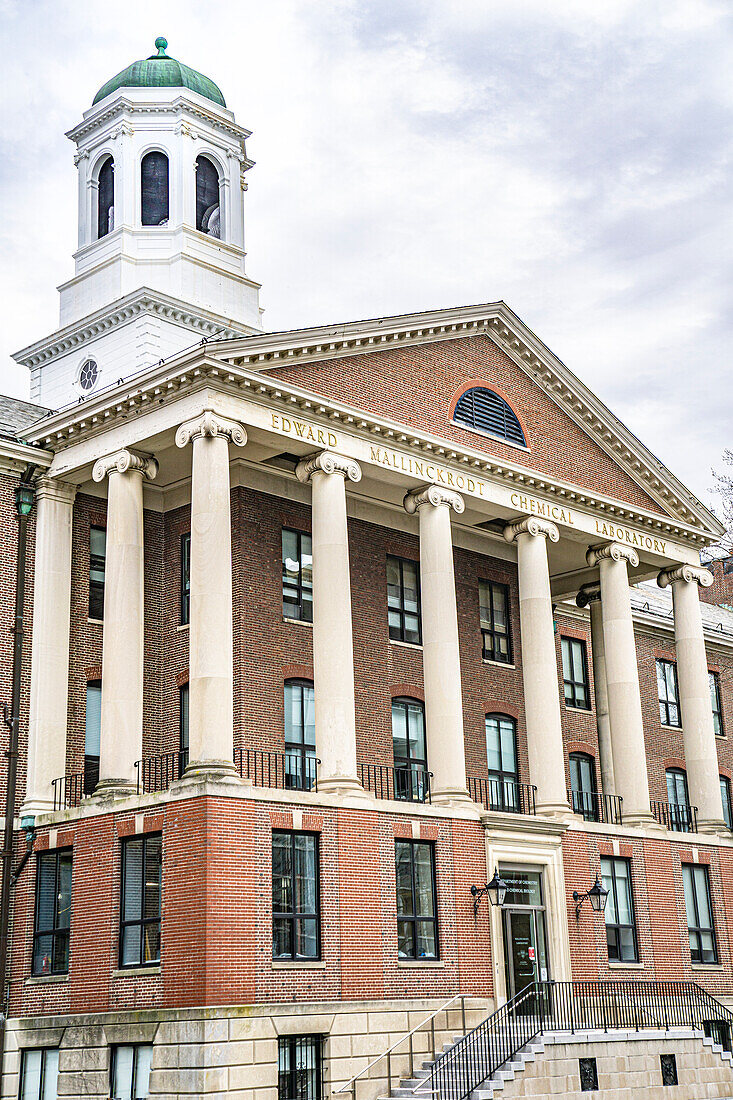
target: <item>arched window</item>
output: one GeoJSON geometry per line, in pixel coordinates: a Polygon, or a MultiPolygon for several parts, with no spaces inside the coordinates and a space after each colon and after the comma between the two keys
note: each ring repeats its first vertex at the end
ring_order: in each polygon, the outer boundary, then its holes
{"type": "Polygon", "coordinates": [[[392,724],[394,767],[394,795],[397,799],[422,802],[426,799],[429,787],[428,782],[424,712],[423,702],[410,698],[394,698],[392,702],[392,724]]]}
{"type": "Polygon", "coordinates": [[[114,229],[114,162],[111,156],[105,159],[100,169],[98,179],[98,190],[97,233],[98,239],[102,238],[114,229]]]}
{"type": "Polygon", "coordinates": [[[600,821],[596,782],[595,761],[590,755],[583,753],[571,753],[569,757],[572,808],[574,812],[582,816],[587,821],[600,821]]]}
{"type": "Polygon", "coordinates": [[[512,717],[502,714],[487,714],[485,720],[485,724],[489,793],[488,805],[493,809],[519,813],[517,752],[516,743],[516,722],[512,717]]]}
{"type": "Polygon", "coordinates": [[[159,226],[167,224],[169,216],[169,167],[167,155],[158,151],[146,153],[141,162],[141,223],[145,226],[159,226]]]}
{"type": "Polygon", "coordinates": [[[458,424],[495,437],[523,446],[527,445],[523,431],[517,416],[505,400],[492,390],[484,387],[473,387],[462,394],[456,405],[453,415],[453,421],[458,424]]]}
{"type": "Polygon", "coordinates": [[[308,790],[314,785],[315,775],[315,730],[314,689],[312,681],[292,679],[284,682],[284,729],[285,751],[284,784],[286,788],[308,790]]]}
{"type": "Polygon", "coordinates": [[[220,187],[218,171],[210,159],[203,155],[199,155],[196,160],[196,229],[217,239],[221,239],[220,187]]]}

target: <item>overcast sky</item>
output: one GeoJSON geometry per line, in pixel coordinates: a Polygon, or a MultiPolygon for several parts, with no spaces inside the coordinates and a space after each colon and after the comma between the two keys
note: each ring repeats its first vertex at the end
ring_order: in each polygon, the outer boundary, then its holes
{"type": "Polygon", "coordinates": [[[255,160],[246,201],[249,274],[261,282],[266,327],[276,329],[502,299],[705,501],[724,447],[733,445],[730,373],[733,348],[731,159],[733,152],[733,4],[728,0],[379,0],[126,0],[123,8],[80,0],[0,0],[4,46],[0,190],[2,221],[0,391],[27,397],[26,374],[9,361],[9,354],[57,328],[57,285],[71,275],[76,231],[76,174],[71,143],[64,137],[105,81],[129,63],[152,53],[156,35],[168,37],[168,53],[210,76],[220,85],[239,122],[254,131],[247,152],[255,160]]]}

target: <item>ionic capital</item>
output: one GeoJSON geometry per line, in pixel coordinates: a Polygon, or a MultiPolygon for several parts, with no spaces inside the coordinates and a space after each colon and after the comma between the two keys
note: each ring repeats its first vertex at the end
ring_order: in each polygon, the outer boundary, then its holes
{"type": "Polygon", "coordinates": [[[598,545],[589,548],[586,554],[586,560],[590,566],[594,566],[604,559],[610,559],[617,562],[624,560],[629,565],[636,567],[639,563],[638,554],[634,548],[616,542],[598,545]]]}
{"type": "Polygon", "coordinates": [[[247,434],[245,428],[239,423],[221,416],[210,410],[205,410],[201,415],[180,425],[176,432],[175,438],[176,446],[180,448],[186,447],[191,441],[197,438],[214,438],[220,436],[228,437],[236,446],[244,446],[247,441],[247,434]]]}
{"type": "Polygon", "coordinates": [[[101,482],[108,475],[116,472],[122,474],[130,472],[139,472],[148,480],[153,480],[158,472],[158,462],[154,457],[144,458],[126,449],[122,449],[108,456],[99,459],[94,465],[92,472],[92,477],[95,482],[101,482]]]}
{"type": "Polygon", "coordinates": [[[321,451],[308,456],[300,461],[296,468],[296,476],[300,482],[307,483],[314,473],[337,474],[354,482],[360,482],[362,475],[361,469],[356,461],[349,457],[329,451],[321,451]]]}
{"type": "Polygon", "coordinates": [[[709,570],[687,564],[682,564],[670,569],[662,570],[658,575],[657,581],[660,587],[664,588],[677,582],[694,583],[702,587],[710,587],[714,582],[714,578],[709,570]]]}
{"type": "Polygon", "coordinates": [[[600,583],[589,583],[581,586],[576,597],[576,605],[581,608],[585,608],[592,603],[600,600],[601,596],[600,583]]]}
{"type": "Polygon", "coordinates": [[[404,498],[403,504],[406,511],[410,514],[414,514],[422,505],[429,505],[434,507],[445,506],[452,509],[458,514],[464,513],[465,505],[463,498],[459,494],[435,485],[429,485],[422,488],[408,492],[404,498]]]}
{"type": "Polygon", "coordinates": [[[557,526],[552,522],[532,516],[527,516],[522,519],[506,525],[504,529],[504,538],[509,542],[513,542],[522,534],[528,534],[534,537],[544,537],[556,544],[559,540],[559,531],[557,526]]]}

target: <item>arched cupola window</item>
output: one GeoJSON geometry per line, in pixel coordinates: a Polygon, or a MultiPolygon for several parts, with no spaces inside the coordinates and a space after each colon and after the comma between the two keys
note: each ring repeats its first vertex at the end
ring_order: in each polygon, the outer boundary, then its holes
{"type": "Polygon", "coordinates": [[[456,405],[453,415],[453,421],[458,424],[521,446],[527,446],[525,436],[518,418],[507,402],[495,392],[485,387],[473,387],[462,394],[456,405]]]}
{"type": "Polygon", "coordinates": [[[167,224],[169,216],[169,167],[168,158],[163,152],[153,151],[146,154],[141,160],[141,221],[143,226],[159,226],[167,224]]]}
{"type": "Polygon", "coordinates": [[[221,239],[220,182],[218,172],[212,161],[204,155],[199,155],[196,160],[196,229],[217,239],[221,239]]]}
{"type": "Polygon", "coordinates": [[[97,220],[97,236],[100,240],[114,229],[114,161],[110,155],[103,162],[98,175],[97,220]]]}

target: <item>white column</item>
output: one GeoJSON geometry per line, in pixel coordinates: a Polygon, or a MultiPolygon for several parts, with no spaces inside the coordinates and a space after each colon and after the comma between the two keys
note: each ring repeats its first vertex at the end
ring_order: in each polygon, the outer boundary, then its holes
{"type": "Polygon", "coordinates": [[[600,590],[599,584],[587,584],[582,587],[575,601],[579,607],[588,607],[590,616],[592,661],[593,670],[595,711],[599,752],[599,760],[603,794],[611,796],[616,795],[611,738],[604,637],[600,590]]]}
{"type": "Polygon", "coordinates": [[[628,564],[638,566],[638,555],[633,548],[615,543],[589,548],[586,557],[590,566],[599,565],[600,573],[601,602],[613,763],[616,791],[623,799],[623,818],[625,824],[652,824],[637,658],[629,589],[628,564]]]}
{"type": "Polygon", "coordinates": [[[466,506],[460,495],[434,485],[407,493],[403,503],[408,513],[417,513],[419,517],[421,604],[427,755],[428,768],[433,773],[432,796],[435,801],[468,800],[465,760],[461,676],[451,522],[451,508],[460,515],[466,506]]]}
{"type": "Polygon", "coordinates": [[[229,439],[237,446],[244,446],[248,438],[243,426],[207,410],[199,417],[180,426],[176,433],[176,445],[183,448],[193,441],[191,505],[190,611],[189,640],[189,762],[185,776],[192,778],[204,772],[233,777],[233,639],[232,552],[229,459],[229,439]]]}
{"type": "Polygon", "coordinates": [[[677,664],[686,769],[690,802],[698,808],[698,828],[703,832],[727,832],[724,822],[719,779],[719,768],[710,694],[708,670],[699,597],[699,586],[709,587],[714,579],[708,570],[683,565],[659,573],[658,582],[661,587],[672,586],[677,664]]]}
{"type": "Polygon", "coordinates": [[[537,808],[544,814],[563,815],[569,813],[567,794],[557,664],[547,548],[547,540],[559,542],[559,532],[555,524],[531,516],[507,525],[504,531],[505,540],[517,543],[521,644],[527,740],[531,782],[537,787],[537,808]]]}
{"type": "Polygon", "coordinates": [[[45,476],[36,481],[35,558],[28,761],[26,791],[21,816],[28,816],[51,811],[54,803],[52,781],[66,774],[67,703],[69,668],[72,522],[75,487],[45,476]]]}
{"type": "Polygon", "coordinates": [[[357,774],[352,614],[345,484],[346,478],[357,483],[361,478],[360,466],[352,459],[325,451],[306,458],[297,465],[296,474],[301,482],[312,482],[313,622],[313,653],[316,741],[316,754],[319,760],[318,790],[361,790],[357,774]]]}
{"type": "Polygon", "coordinates": [[[127,793],[136,787],[135,761],[142,757],[144,618],[143,478],[154,479],[159,464],[152,458],[143,458],[124,449],[96,462],[92,472],[93,481],[99,482],[108,477],[107,534],[106,543],[99,783],[96,790],[101,794],[127,793]]]}

